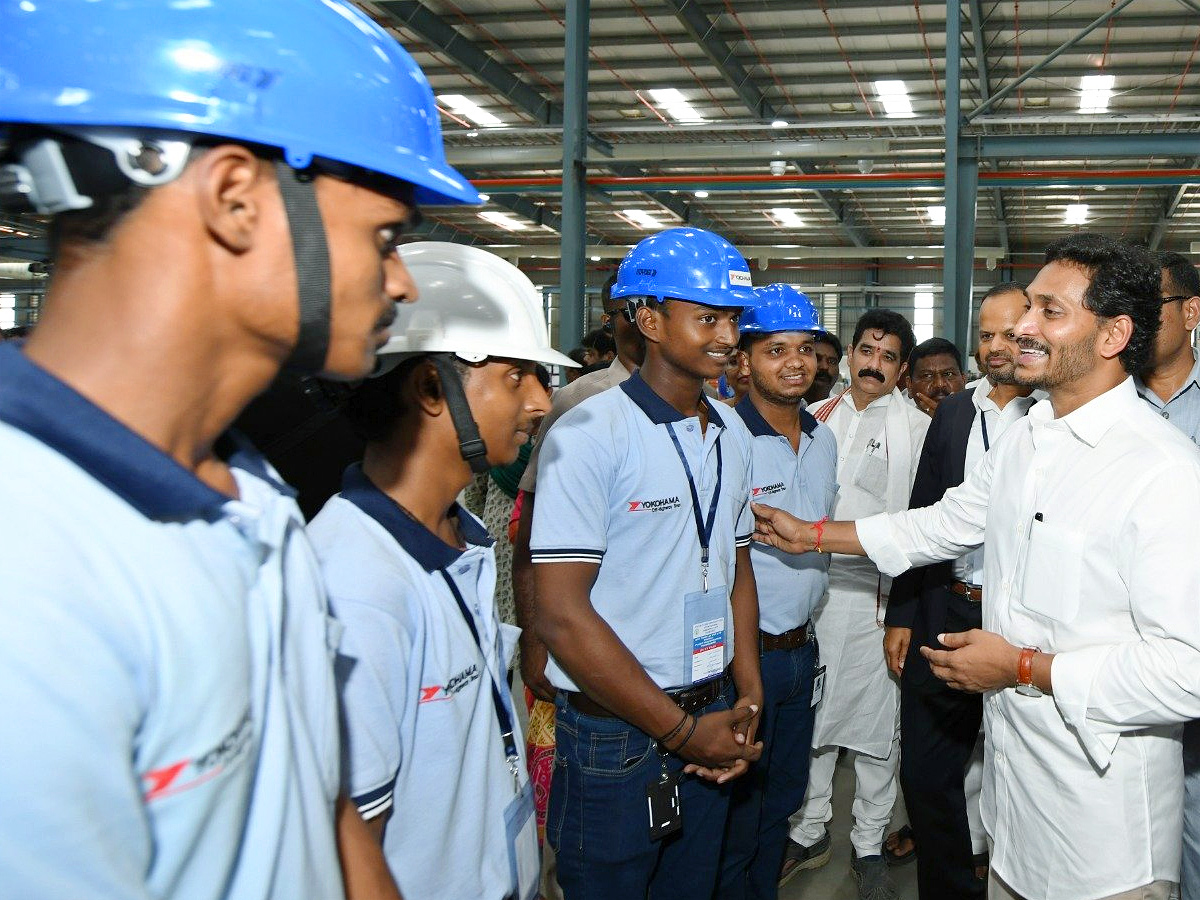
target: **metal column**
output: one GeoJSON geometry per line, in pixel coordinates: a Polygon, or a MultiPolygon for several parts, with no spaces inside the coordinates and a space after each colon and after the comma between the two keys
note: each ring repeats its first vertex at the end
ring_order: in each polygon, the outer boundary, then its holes
{"type": "Polygon", "coordinates": [[[586,179],[589,21],[590,0],[568,0],[566,13],[562,188],[562,205],[560,297],[558,345],[565,352],[577,346],[583,334],[586,274],[586,179]]]}
{"type": "Polygon", "coordinates": [[[969,355],[972,344],[968,331],[971,311],[977,189],[978,185],[978,160],[973,154],[963,155],[960,134],[962,119],[960,107],[961,91],[961,3],[955,0],[946,4],[946,55],[945,132],[946,136],[944,256],[943,275],[943,335],[969,355]]]}

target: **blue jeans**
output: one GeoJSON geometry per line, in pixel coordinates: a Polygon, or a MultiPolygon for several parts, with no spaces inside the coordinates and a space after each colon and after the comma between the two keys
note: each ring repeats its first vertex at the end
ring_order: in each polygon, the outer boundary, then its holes
{"type": "Polygon", "coordinates": [[[745,777],[735,781],[726,833],[717,897],[723,900],[775,898],[786,845],[788,817],[802,805],[807,787],[815,713],[811,703],[817,654],[815,639],[801,647],[764,653],[761,658],[761,674],[764,691],[764,704],[757,736],[764,744],[762,756],[745,777]]]}
{"type": "MultiPolygon", "coordinates": [[[[650,839],[646,787],[660,778],[663,765],[654,740],[624,720],[584,715],[569,705],[561,694],[556,699],[556,753],[547,816],[546,836],[556,854],[559,883],[566,900],[671,900],[702,900],[711,896],[715,884],[722,837],[729,804],[729,788],[679,773],[685,763],[675,756],[666,756],[668,771],[681,774],[679,788],[683,822],[682,830],[656,843],[650,839]]],[[[700,714],[730,709],[735,699],[732,688],[700,714]]]]}
{"type": "Polygon", "coordinates": [[[1200,719],[1185,724],[1183,735],[1183,749],[1185,777],[1183,848],[1181,879],[1181,900],[1200,900],[1200,719]]]}

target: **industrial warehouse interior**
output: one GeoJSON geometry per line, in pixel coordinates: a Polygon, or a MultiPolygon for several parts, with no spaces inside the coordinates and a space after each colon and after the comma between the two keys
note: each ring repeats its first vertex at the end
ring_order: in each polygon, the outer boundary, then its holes
{"type": "MultiPolygon", "coordinates": [[[[665,229],[694,228],[724,237],[747,262],[754,287],[792,285],[810,301],[818,324],[790,332],[831,332],[848,351],[862,337],[855,327],[865,313],[890,310],[909,321],[915,344],[943,337],[962,352],[959,392],[987,379],[978,358],[981,302],[993,287],[1015,282],[1019,292],[1044,268],[1048,245],[1082,231],[1200,262],[1200,0],[516,0],[330,0],[357,8],[409,53],[431,85],[446,162],[478,191],[481,203],[428,204],[399,245],[443,242],[482,250],[513,265],[534,284],[545,320],[535,324],[554,359],[576,350],[621,314],[605,305],[621,264],[645,239],[665,229]]],[[[231,417],[298,494],[297,515],[311,521],[370,443],[353,430],[338,405],[369,379],[361,373],[327,382],[281,369],[231,417]]],[[[941,900],[918,881],[919,834],[912,854],[884,846],[890,885],[871,894],[856,871],[854,752],[836,761],[827,860],[783,869],[777,895],[784,900],[941,900]]],[[[0,330],[23,338],[37,328],[54,270],[50,215],[14,208],[0,209],[0,330]]],[[[512,504],[530,452],[526,450],[509,496],[507,592],[513,601],[512,548],[520,532],[528,558],[534,528],[512,504]]],[[[519,721],[532,732],[534,703],[518,667],[508,673],[519,721]]],[[[672,430],[695,510],[707,593],[709,551],[692,471],[672,430]]],[[[546,852],[536,898],[561,900],[552,853],[546,852]]],[[[565,364],[532,354],[518,359],[551,365],[543,389],[569,387],[565,364]]],[[[910,823],[902,792],[897,791],[886,840],[910,823]]],[[[577,684],[572,692],[556,683],[560,717],[569,692],[617,719],[577,684]]],[[[792,552],[819,556],[833,507],[814,526],[816,545],[792,552]]],[[[978,895],[984,897],[989,854],[974,846],[978,895]]],[[[880,630],[887,603],[884,575],[871,582],[880,630]]],[[[1019,679],[1034,678],[1032,656],[1043,647],[1022,646],[1019,679]]],[[[955,573],[958,584],[980,605],[983,581],[955,573]]],[[[785,631],[815,636],[811,611],[785,631]]],[[[0,0],[30,13],[50,0],[0,0]]],[[[462,431],[458,447],[486,486],[488,468],[468,459],[462,431]]],[[[631,290],[628,320],[636,332],[639,295],[631,290]]],[[[207,6],[210,0],[164,0],[164,7],[207,6]]],[[[454,585],[450,585],[479,647],[484,648],[454,585]]],[[[542,836],[547,833],[545,798],[539,796],[542,836]]],[[[722,485],[718,442],[714,500],[722,485]]],[[[793,827],[787,853],[813,848],[796,843],[793,827]]],[[[839,354],[847,386],[855,374],[839,354]]],[[[980,455],[991,450],[985,423],[980,455]]],[[[379,174],[352,161],[346,170],[379,174]]],[[[445,870],[476,863],[449,859],[445,870]]]]}
{"type": "MultiPolygon", "coordinates": [[[[865,307],[891,307],[912,319],[918,338],[944,334],[967,346],[972,304],[991,284],[1032,275],[1048,242],[1075,229],[1091,230],[1187,253],[1200,241],[1200,66],[1200,5],[1192,0],[1036,0],[947,4],[902,0],[624,0],[584,4],[572,18],[563,3],[519,0],[358,2],[413,55],[434,86],[449,162],[470,177],[487,200],[482,208],[426,209],[422,237],[481,245],[515,262],[546,292],[557,347],[576,346],[557,329],[565,323],[576,339],[598,323],[598,290],[631,245],[656,229],[684,224],[714,229],[732,241],[752,262],[756,283],[793,282],[807,291],[844,342],[865,307]]],[[[0,221],[0,256],[5,264],[0,325],[36,321],[40,281],[23,276],[22,263],[47,256],[44,233],[36,219],[0,221]]]]}

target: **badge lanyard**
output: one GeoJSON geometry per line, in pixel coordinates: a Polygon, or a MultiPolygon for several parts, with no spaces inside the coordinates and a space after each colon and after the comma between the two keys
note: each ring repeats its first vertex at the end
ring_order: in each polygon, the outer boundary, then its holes
{"type": "Polygon", "coordinates": [[[450,590],[484,660],[484,667],[491,687],[492,697],[510,772],[519,793],[519,757],[514,736],[514,728],[511,715],[502,697],[492,672],[488,657],[474,620],[462,596],[452,578],[444,570],[439,570],[450,590]]]}
{"type": "Polygon", "coordinates": [[[684,451],[671,423],[666,426],[683,467],[688,481],[696,529],[701,549],[701,572],[704,592],[708,590],[709,549],[721,490],[723,461],[719,433],[715,442],[717,462],[716,484],[706,519],[702,518],[701,506],[696,484],[684,451]]]}
{"type": "Polygon", "coordinates": [[[989,437],[986,422],[986,411],[981,409],[980,414],[981,429],[982,437],[985,453],[990,450],[989,437]]]}

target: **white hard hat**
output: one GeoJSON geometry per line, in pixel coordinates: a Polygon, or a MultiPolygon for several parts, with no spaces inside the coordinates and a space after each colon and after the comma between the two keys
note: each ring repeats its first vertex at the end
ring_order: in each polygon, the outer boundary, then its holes
{"type": "Polygon", "coordinates": [[[419,290],[416,303],[398,305],[398,315],[390,328],[390,338],[378,352],[381,357],[433,353],[453,353],[468,362],[478,362],[489,357],[503,357],[578,368],[578,363],[550,347],[540,295],[530,279],[513,265],[484,249],[448,242],[418,242],[400,246],[398,252],[419,290]]]}

